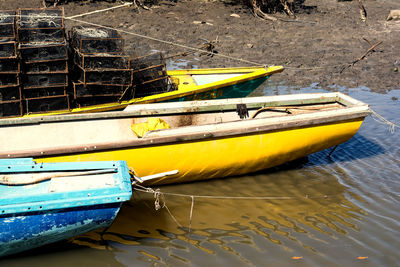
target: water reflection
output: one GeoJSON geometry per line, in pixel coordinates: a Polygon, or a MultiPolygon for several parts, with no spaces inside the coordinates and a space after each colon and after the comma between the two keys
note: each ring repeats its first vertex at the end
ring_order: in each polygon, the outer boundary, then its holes
{"type": "MultiPolygon", "coordinates": [[[[279,266],[292,264],[311,265],[350,265],[395,266],[400,259],[398,252],[400,245],[400,181],[400,132],[398,128],[394,134],[389,132],[388,126],[377,122],[369,116],[353,139],[338,147],[329,158],[329,149],[291,163],[250,175],[196,183],[164,186],[160,188],[162,192],[182,195],[164,195],[166,205],[163,209],[155,210],[153,194],[136,192],[132,201],[124,205],[114,224],[104,233],[96,231],[59,244],[62,249],[54,251],[49,246],[23,257],[19,256],[0,261],[1,265],[14,266],[29,264],[35,266],[42,262],[64,266],[74,265],[79,260],[90,265],[97,259],[96,266],[195,266],[220,265],[239,266],[248,265],[263,266],[268,265],[279,266]],[[198,196],[224,196],[228,198],[207,198],[198,196]]],[[[352,96],[371,105],[372,109],[400,126],[400,90],[392,91],[385,95],[373,93],[364,88],[335,88],[331,90],[344,90],[352,96]]],[[[272,84],[272,88],[261,89],[257,94],[281,94],[325,91],[315,85],[301,89],[290,88],[281,84],[272,84]]]]}

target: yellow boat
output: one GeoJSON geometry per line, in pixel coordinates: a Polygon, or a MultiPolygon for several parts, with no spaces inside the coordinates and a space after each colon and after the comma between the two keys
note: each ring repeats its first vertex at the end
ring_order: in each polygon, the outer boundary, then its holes
{"type": "Polygon", "coordinates": [[[268,67],[262,66],[256,67],[219,68],[199,69],[173,70],[166,71],[168,76],[175,85],[177,89],[172,91],[142,97],[134,98],[116,103],[111,103],[95,105],[67,110],[61,110],[37,114],[29,114],[24,116],[37,116],[63,114],[97,112],[117,110],[121,110],[132,104],[139,104],[160,102],[181,101],[186,101],[212,99],[237,98],[246,97],[264,82],[273,74],[282,72],[285,69],[281,66],[272,66],[268,67]]]}
{"type": "Polygon", "coordinates": [[[97,113],[8,119],[0,120],[0,137],[3,141],[0,145],[0,158],[32,157],[38,162],[60,162],[126,160],[129,167],[133,168],[139,177],[153,174],[177,170],[177,174],[144,182],[150,184],[176,183],[238,175],[253,172],[281,164],[342,143],[350,139],[358,130],[366,116],[370,114],[369,106],[341,93],[316,93],[229,99],[131,105],[123,111],[97,113]]]}

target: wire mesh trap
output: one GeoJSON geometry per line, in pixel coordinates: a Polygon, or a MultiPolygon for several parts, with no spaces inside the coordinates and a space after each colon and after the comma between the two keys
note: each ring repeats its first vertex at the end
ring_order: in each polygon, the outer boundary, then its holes
{"type": "Polygon", "coordinates": [[[91,54],[85,54],[78,52],[80,51],[75,50],[74,55],[74,63],[76,64],[81,68],[87,70],[91,70],[112,69],[121,70],[130,68],[129,63],[129,57],[127,56],[103,53],[91,54]]]}
{"type": "Polygon", "coordinates": [[[80,75],[79,81],[86,85],[88,84],[92,84],[115,85],[121,85],[128,86],[132,85],[132,70],[129,69],[125,70],[100,70],[102,71],[94,70],[85,70],[78,68],[80,75]]]}
{"type": "Polygon", "coordinates": [[[64,8],[41,8],[37,9],[18,9],[18,27],[21,29],[29,29],[52,28],[64,28],[64,8]]]}
{"type": "Polygon", "coordinates": [[[120,98],[124,96],[125,97],[131,97],[130,90],[129,86],[113,85],[105,85],[93,84],[89,84],[85,86],[84,83],[77,83],[73,82],[74,97],[75,99],[85,97],[100,97],[114,96],[120,98]]]}
{"type": "Polygon", "coordinates": [[[21,56],[22,60],[26,63],[45,61],[52,60],[62,59],[67,60],[68,56],[67,46],[65,42],[61,42],[59,43],[49,43],[51,44],[43,43],[35,43],[19,44],[19,49],[21,56]]]}
{"type": "Polygon", "coordinates": [[[5,73],[19,73],[20,71],[20,66],[19,59],[16,57],[9,57],[7,58],[0,58],[0,72],[5,73]]]}
{"type": "Polygon", "coordinates": [[[22,80],[23,86],[24,84],[24,89],[29,88],[39,88],[46,87],[63,86],[67,86],[68,84],[68,77],[67,73],[31,73],[23,75],[22,80]]]}
{"type": "Polygon", "coordinates": [[[19,86],[13,86],[15,87],[10,87],[0,88],[0,102],[3,101],[17,100],[21,100],[21,87],[19,86]]]}
{"type": "Polygon", "coordinates": [[[63,95],[65,96],[50,96],[46,97],[30,98],[25,98],[23,102],[24,102],[24,107],[27,114],[36,113],[42,113],[51,111],[66,110],[70,110],[69,97],[68,95],[63,95]]]}
{"type": "Polygon", "coordinates": [[[5,87],[16,86],[20,85],[20,74],[18,73],[0,73],[0,88],[5,87]]]}
{"type": "Polygon", "coordinates": [[[30,98],[36,98],[54,96],[63,96],[67,95],[66,87],[48,87],[44,88],[23,88],[22,93],[23,99],[30,98]]]}
{"type": "Polygon", "coordinates": [[[133,68],[133,83],[135,87],[135,92],[134,97],[142,97],[172,91],[178,89],[170,80],[167,74],[165,61],[162,52],[156,52],[145,56],[135,58],[130,61],[131,68],[133,68]]]}
{"type": "Polygon", "coordinates": [[[50,61],[37,62],[29,63],[25,63],[23,67],[24,73],[28,74],[35,73],[68,73],[68,62],[65,60],[48,60],[50,61]]]}
{"type": "Polygon", "coordinates": [[[19,100],[11,100],[9,101],[0,101],[0,117],[10,117],[21,116],[23,115],[23,111],[22,102],[19,100]]]}
{"type": "Polygon", "coordinates": [[[0,39],[0,58],[4,58],[15,57],[17,54],[17,48],[16,43],[15,41],[11,41],[8,39],[0,39]]]}
{"type": "Polygon", "coordinates": [[[14,11],[0,11],[0,38],[14,38],[16,37],[15,26],[15,20],[16,12],[14,11]]]}
{"type": "Polygon", "coordinates": [[[90,26],[91,27],[80,26],[76,26],[71,28],[70,37],[72,47],[81,53],[86,54],[106,53],[113,54],[122,54],[124,46],[124,40],[121,35],[117,30],[90,26]]]}

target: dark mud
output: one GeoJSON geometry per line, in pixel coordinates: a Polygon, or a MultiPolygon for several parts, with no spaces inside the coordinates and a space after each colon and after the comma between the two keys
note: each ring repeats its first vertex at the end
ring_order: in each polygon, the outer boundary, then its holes
{"type": "MultiPolygon", "coordinates": [[[[123,31],[126,39],[126,52],[130,55],[145,55],[154,50],[162,50],[173,60],[183,59],[186,63],[185,68],[200,67],[218,67],[247,66],[256,64],[281,65],[287,67],[283,73],[273,76],[271,80],[284,81],[287,85],[301,87],[315,84],[328,89],[333,85],[345,86],[350,88],[364,86],[381,93],[400,88],[400,21],[385,21],[390,9],[400,9],[400,2],[396,0],[365,0],[364,4],[367,11],[367,22],[361,22],[357,1],[338,2],[333,0],[306,0],[303,5],[296,10],[296,21],[266,21],[255,17],[249,8],[241,4],[225,1],[179,1],[161,1],[147,9],[126,7],[76,18],[87,22],[115,27],[123,31]],[[216,40],[215,50],[219,53],[213,56],[201,52],[192,53],[190,49],[144,38],[126,32],[147,36],[171,43],[197,48],[204,48],[204,40],[216,40]],[[361,57],[370,47],[381,41],[376,49],[354,64],[349,64],[361,57]],[[188,53],[184,57],[181,53],[188,53]]],[[[74,1],[63,5],[66,17],[118,5],[123,2],[89,1],[74,1]]],[[[15,9],[41,6],[41,0],[1,0],[0,9],[15,9]]],[[[66,19],[67,28],[82,23],[66,19]]],[[[289,20],[283,13],[274,16],[289,20]]]]}

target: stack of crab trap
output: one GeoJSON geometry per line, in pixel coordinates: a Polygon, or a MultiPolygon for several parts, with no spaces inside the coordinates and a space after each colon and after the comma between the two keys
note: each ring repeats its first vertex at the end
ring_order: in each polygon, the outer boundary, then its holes
{"type": "Polygon", "coordinates": [[[20,63],[17,54],[16,29],[15,26],[16,11],[0,11],[0,117],[21,116],[23,111],[22,108],[20,80],[20,63]]]}
{"type": "Polygon", "coordinates": [[[148,55],[135,58],[131,59],[130,63],[133,73],[134,97],[143,97],[167,92],[172,91],[177,89],[177,86],[170,79],[168,75],[167,75],[165,59],[164,58],[162,52],[157,51],[148,55]]]}
{"type": "Polygon", "coordinates": [[[66,110],[70,109],[69,97],[67,92],[68,82],[68,52],[65,34],[64,19],[64,12],[62,8],[49,8],[45,9],[19,9],[18,14],[17,29],[19,45],[18,45],[22,66],[22,97],[26,114],[61,110],[66,110]]]}
{"type": "Polygon", "coordinates": [[[73,60],[72,82],[75,105],[79,107],[84,107],[90,105],[118,102],[132,97],[131,89],[132,83],[132,71],[129,65],[130,64],[129,57],[124,55],[124,40],[119,32],[113,29],[107,28],[76,26],[71,29],[70,34],[70,47],[73,60]]]}

